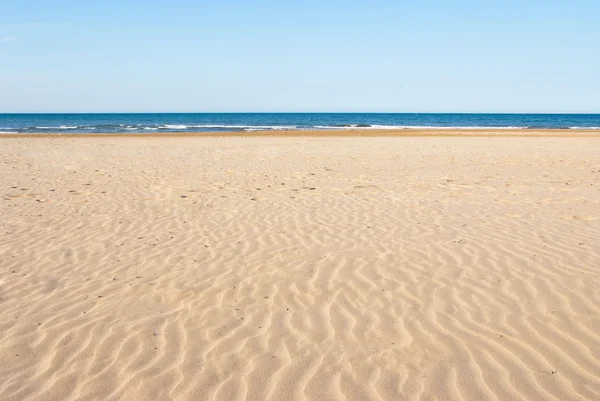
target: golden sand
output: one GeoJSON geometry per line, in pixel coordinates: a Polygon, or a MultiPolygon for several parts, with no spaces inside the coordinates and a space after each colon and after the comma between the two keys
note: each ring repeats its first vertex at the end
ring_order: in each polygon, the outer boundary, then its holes
{"type": "MultiPolygon", "coordinates": [[[[479,131],[471,135],[488,137],[443,138],[440,131],[411,132],[410,137],[351,138],[311,136],[206,138],[198,136],[76,137],[0,138],[0,401],[103,400],[600,400],[600,139],[492,137],[479,131]]],[[[522,135],[553,136],[592,135],[584,132],[518,132],[522,135]]]]}

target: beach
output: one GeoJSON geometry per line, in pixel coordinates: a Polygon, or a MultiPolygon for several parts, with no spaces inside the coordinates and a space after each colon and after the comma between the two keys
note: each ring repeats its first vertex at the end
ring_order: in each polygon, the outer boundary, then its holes
{"type": "Polygon", "coordinates": [[[171,133],[164,135],[1,134],[0,148],[0,401],[104,400],[599,400],[600,392],[600,130],[349,130],[331,131],[204,133],[171,133]]]}

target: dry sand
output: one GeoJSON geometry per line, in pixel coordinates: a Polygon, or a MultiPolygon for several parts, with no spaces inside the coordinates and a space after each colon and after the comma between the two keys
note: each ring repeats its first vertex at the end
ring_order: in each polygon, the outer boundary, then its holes
{"type": "Polygon", "coordinates": [[[202,138],[201,137],[0,138],[0,400],[274,400],[600,400],[600,138],[316,138],[304,137],[202,138]]]}

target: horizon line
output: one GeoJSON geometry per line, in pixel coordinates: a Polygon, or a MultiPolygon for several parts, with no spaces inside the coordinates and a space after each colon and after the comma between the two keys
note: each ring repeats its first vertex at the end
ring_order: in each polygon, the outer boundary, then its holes
{"type": "Polygon", "coordinates": [[[600,115],[600,112],[491,112],[435,111],[420,112],[412,111],[395,112],[385,111],[119,111],[115,112],[111,111],[71,111],[67,112],[59,111],[51,112],[0,112],[0,115],[4,115],[53,114],[143,114],[448,114],[452,115],[467,114],[477,114],[484,115],[488,114],[503,115],[600,115]]]}

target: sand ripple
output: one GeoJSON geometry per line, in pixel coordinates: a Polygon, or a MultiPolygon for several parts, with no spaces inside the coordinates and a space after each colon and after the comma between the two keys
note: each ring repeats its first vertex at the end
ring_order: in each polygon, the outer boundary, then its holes
{"type": "Polygon", "coordinates": [[[169,138],[108,138],[86,139],[0,139],[0,400],[596,400],[600,399],[600,143],[598,139],[530,138],[169,138]]]}

